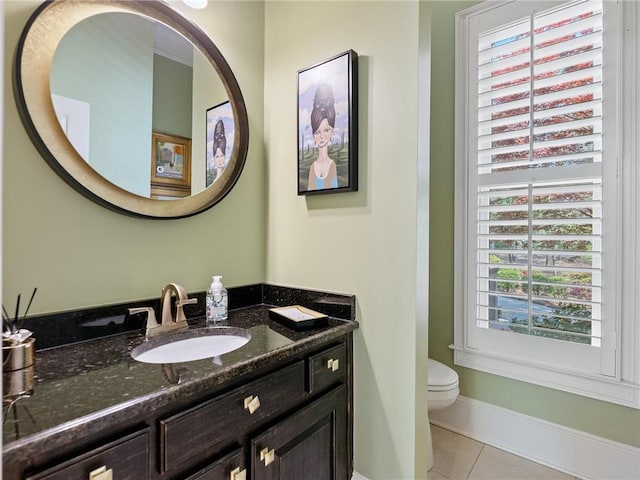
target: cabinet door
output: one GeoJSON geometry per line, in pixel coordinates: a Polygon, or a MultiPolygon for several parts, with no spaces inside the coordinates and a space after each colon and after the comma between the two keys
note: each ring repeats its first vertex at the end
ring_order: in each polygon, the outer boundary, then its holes
{"type": "Polygon", "coordinates": [[[342,385],[253,439],[251,443],[252,467],[252,480],[347,480],[347,456],[346,387],[342,385]]]}

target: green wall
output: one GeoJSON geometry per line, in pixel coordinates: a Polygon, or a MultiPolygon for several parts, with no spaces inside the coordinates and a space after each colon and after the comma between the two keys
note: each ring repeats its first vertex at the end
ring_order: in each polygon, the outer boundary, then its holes
{"type": "Polygon", "coordinates": [[[188,138],[192,138],[192,117],[193,79],[194,73],[193,68],[158,54],[153,54],[153,116],[152,127],[154,131],[188,138]]]}
{"type": "Polygon", "coordinates": [[[4,1],[4,103],[3,186],[2,209],[3,302],[10,310],[19,291],[25,295],[37,285],[38,294],[31,308],[33,314],[52,312],[158,296],[163,285],[169,282],[182,283],[188,291],[204,290],[209,283],[212,274],[222,274],[228,287],[264,281],[266,244],[265,209],[266,190],[263,139],[264,83],[264,54],[256,45],[262,45],[264,37],[264,4],[260,2],[212,2],[206,10],[192,10],[178,3],[175,8],[180,9],[206,32],[223,53],[234,72],[242,90],[249,117],[250,139],[248,158],[242,175],[232,192],[212,209],[191,218],[161,221],[133,218],[112,212],[84,198],[58,177],[37,152],[20,121],[13,98],[11,77],[12,61],[20,32],[40,1],[4,1]]]}
{"type": "MultiPolygon", "coordinates": [[[[455,13],[480,2],[437,1],[432,3],[432,78],[431,171],[430,202],[432,206],[430,218],[430,255],[429,356],[452,366],[453,353],[447,346],[453,343],[453,336],[454,198],[454,35],[455,13]]],[[[640,412],[635,409],[616,405],[464,368],[456,367],[460,375],[460,386],[462,395],[606,438],[639,447],[640,443],[640,412]]]]}
{"type": "Polygon", "coordinates": [[[426,314],[419,318],[416,305],[419,300],[416,292],[418,165],[418,116],[419,2],[312,1],[308,2],[266,2],[265,73],[265,142],[268,167],[268,209],[267,282],[355,293],[357,300],[357,317],[361,328],[355,332],[355,469],[370,479],[410,479],[426,477],[426,333],[416,335],[426,324],[426,314]],[[297,122],[296,111],[297,71],[325,60],[350,48],[359,53],[359,149],[360,187],[358,192],[313,196],[297,196],[297,122]]]}

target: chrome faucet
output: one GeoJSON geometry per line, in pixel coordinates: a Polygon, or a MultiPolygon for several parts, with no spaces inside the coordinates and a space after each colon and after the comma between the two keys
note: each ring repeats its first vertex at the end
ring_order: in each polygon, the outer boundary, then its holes
{"type": "Polygon", "coordinates": [[[146,336],[148,337],[166,332],[187,329],[188,325],[183,309],[184,305],[197,303],[197,298],[189,299],[185,289],[180,285],[173,283],[168,283],[162,290],[160,299],[161,309],[161,324],[157,322],[154,309],[150,307],[130,308],[128,313],[133,314],[143,312],[148,312],[146,328],[146,336]],[[176,311],[174,318],[171,307],[173,294],[175,294],[176,300],[176,311]]]}

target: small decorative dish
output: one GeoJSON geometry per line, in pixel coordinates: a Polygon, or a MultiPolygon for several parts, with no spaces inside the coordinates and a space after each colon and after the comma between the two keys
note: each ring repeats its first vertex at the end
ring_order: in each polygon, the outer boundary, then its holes
{"type": "Polygon", "coordinates": [[[270,309],[269,314],[270,318],[292,329],[297,331],[323,327],[328,324],[328,316],[319,312],[313,310],[299,305],[293,305],[291,306],[279,307],[270,309]]]}

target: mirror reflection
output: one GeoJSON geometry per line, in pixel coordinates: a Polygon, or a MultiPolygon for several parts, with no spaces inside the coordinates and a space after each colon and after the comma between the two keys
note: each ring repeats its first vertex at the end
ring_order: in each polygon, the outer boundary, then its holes
{"type": "Polygon", "coordinates": [[[118,213],[154,219],[175,219],[198,214],[217,204],[235,187],[247,159],[249,128],[246,108],[240,88],[232,70],[212,40],[195,24],[162,1],[93,0],[89,2],[63,1],[44,2],[33,13],[22,32],[16,51],[13,78],[16,104],[26,130],[35,146],[55,173],[85,197],[118,213]]]}
{"type": "Polygon", "coordinates": [[[108,181],[133,194],[152,199],[173,199],[197,194],[220,178],[226,167],[233,148],[235,129],[232,111],[225,87],[217,72],[203,54],[179,33],[165,25],[148,17],[122,12],[111,12],[91,16],[74,25],[63,37],[55,50],[50,73],[50,90],[56,116],[62,129],[77,152],[95,171],[108,181]]]}

